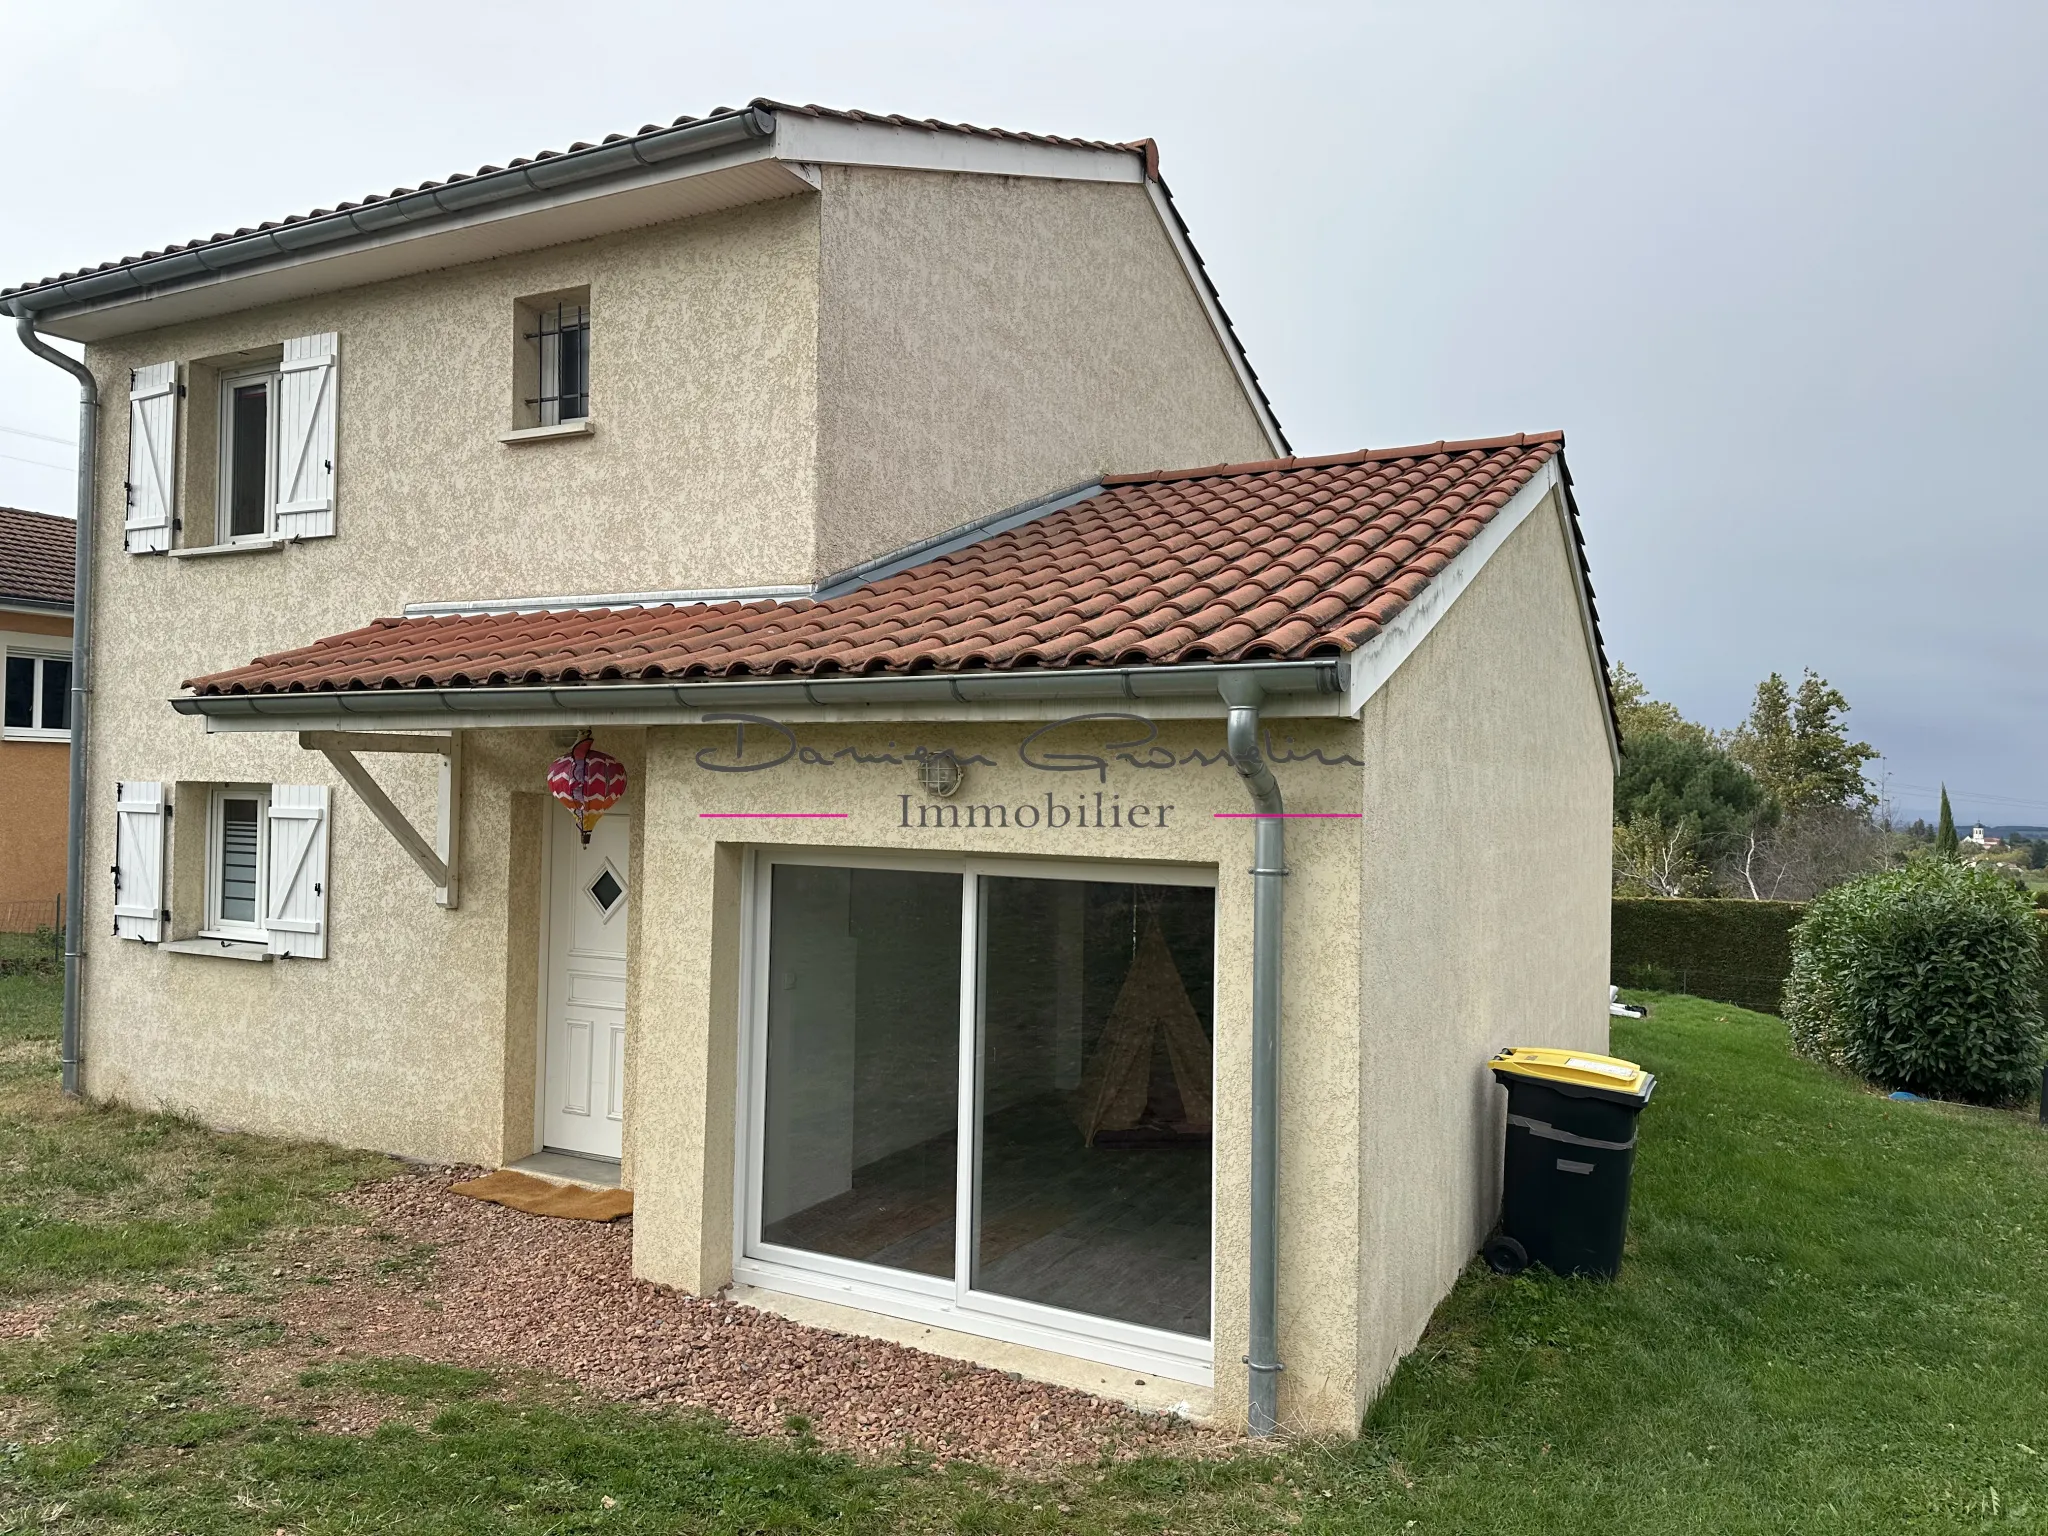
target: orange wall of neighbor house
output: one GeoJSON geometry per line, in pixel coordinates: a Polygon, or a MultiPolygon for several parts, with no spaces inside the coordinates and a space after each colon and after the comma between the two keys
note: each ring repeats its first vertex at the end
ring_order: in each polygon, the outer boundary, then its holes
{"type": "MultiPolygon", "coordinates": [[[[0,903],[41,902],[53,905],[64,884],[68,747],[62,743],[0,741],[0,903]]],[[[68,637],[72,627],[67,617],[0,611],[0,630],[68,637]]]]}

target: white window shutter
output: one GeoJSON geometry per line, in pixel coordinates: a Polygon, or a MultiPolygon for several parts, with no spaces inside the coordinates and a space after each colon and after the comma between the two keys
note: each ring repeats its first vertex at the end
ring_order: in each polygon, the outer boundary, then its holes
{"type": "Polygon", "coordinates": [[[153,943],[162,941],[166,914],[164,904],[166,800],[164,785],[158,781],[121,781],[117,786],[114,936],[153,943]]]}
{"type": "Polygon", "coordinates": [[[268,866],[266,874],[264,917],[271,953],[307,958],[326,958],[329,790],[326,786],[272,784],[268,813],[268,866]]]}
{"type": "Polygon", "coordinates": [[[166,551],[170,546],[173,520],[177,399],[176,363],[165,362],[134,370],[131,381],[130,436],[123,546],[131,553],[166,551]]]}
{"type": "Polygon", "coordinates": [[[331,536],[335,533],[334,498],[334,466],[338,380],[338,336],[333,332],[285,340],[280,371],[278,414],[279,469],[276,526],[279,536],[296,538],[331,536]]]}

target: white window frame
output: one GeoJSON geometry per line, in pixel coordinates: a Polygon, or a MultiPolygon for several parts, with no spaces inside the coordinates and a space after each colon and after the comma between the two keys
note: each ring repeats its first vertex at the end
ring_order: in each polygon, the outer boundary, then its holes
{"type": "Polygon", "coordinates": [[[276,365],[223,374],[220,380],[216,525],[215,545],[275,542],[277,526],[281,372],[276,365]],[[265,384],[267,401],[264,485],[263,493],[264,523],[260,532],[232,534],[233,460],[234,434],[233,401],[235,389],[255,383],[265,384]]]}
{"type": "Polygon", "coordinates": [[[206,858],[204,924],[199,937],[268,946],[270,936],[264,920],[269,880],[269,805],[272,787],[266,784],[224,784],[213,786],[209,796],[206,823],[206,858]],[[230,799],[255,801],[257,808],[256,900],[253,919],[248,924],[222,917],[224,802],[230,799]]]}
{"type": "Polygon", "coordinates": [[[31,706],[33,724],[26,727],[0,727],[0,740],[30,742],[69,743],[71,736],[68,726],[60,728],[43,726],[43,664],[55,660],[69,665],[73,659],[71,649],[9,642],[0,647],[0,710],[4,710],[6,663],[15,658],[33,659],[36,664],[33,675],[31,706]]]}
{"type": "Polygon", "coordinates": [[[1200,1386],[1214,1386],[1215,1158],[1211,1156],[1211,1323],[1208,1337],[1199,1338],[978,1291],[971,1284],[980,1147],[980,877],[1001,876],[1216,888],[1215,866],[1086,860],[1036,859],[777,847],[749,849],[742,873],[742,981],[740,997],[734,1277],[741,1283],[1093,1361],[1200,1386]],[[771,1244],[761,1237],[766,1076],[771,874],[777,864],[955,873],[962,876],[958,1107],[954,1267],[952,1277],[933,1277],[771,1244]]]}

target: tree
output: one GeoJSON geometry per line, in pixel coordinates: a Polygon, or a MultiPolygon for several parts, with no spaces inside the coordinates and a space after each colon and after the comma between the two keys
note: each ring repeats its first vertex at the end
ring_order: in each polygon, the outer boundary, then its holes
{"type": "Polygon", "coordinates": [[[1933,845],[1937,856],[1953,860],[1960,858],[1960,846],[1948,795],[1944,783],[1941,787],[1939,817],[1933,845]]]}
{"type": "Polygon", "coordinates": [[[1873,797],[1862,767],[1878,754],[1868,743],[1850,741],[1844,721],[1849,709],[1845,696],[1808,668],[1795,695],[1780,674],[1772,673],[1758,685],[1749,717],[1730,737],[1729,753],[1747,768],[1781,811],[1792,817],[1823,807],[1866,808],[1873,797]]]}
{"type": "Polygon", "coordinates": [[[1711,894],[1711,873],[1699,859],[1694,828],[1686,819],[1669,826],[1645,811],[1614,827],[1613,835],[1615,888],[1623,895],[1673,897],[1711,894]]]}
{"type": "Polygon", "coordinates": [[[1615,820],[1625,827],[1646,816],[1670,832],[1688,826],[1695,855],[1710,867],[1732,856],[1751,830],[1774,819],[1757,782],[1703,731],[1695,735],[1646,734],[1628,737],[1615,785],[1615,820]]]}
{"type": "Polygon", "coordinates": [[[1704,727],[1685,719],[1674,705],[1650,698],[1641,679],[1625,666],[1617,663],[1611,673],[1611,686],[1619,732],[1624,742],[1654,737],[1708,741],[1711,735],[1704,727]]]}
{"type": "Polygon", "coordinates": [[[1889,841],[1885,832],[1861,809],[1839,806],[1818,808],[1753,828],[1736,855],[1719,866],[1724,886],[1735,894],[1757,900],[1807,901],[1838,884],[1887,866],[1889,841]]]}

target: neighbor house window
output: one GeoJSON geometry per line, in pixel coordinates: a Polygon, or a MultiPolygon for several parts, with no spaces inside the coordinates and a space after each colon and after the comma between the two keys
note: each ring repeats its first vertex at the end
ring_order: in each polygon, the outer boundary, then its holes
{"type": "Polygon", "coordinates": [[[277,495],[277,408],[280,375],[275,371],[233,373],[222,377],[220,412],[221,434],[219,486],[219,526],[223,541],[270,537],[275,531],[277,495]]]}
{"type": "Polygon", "coordinates": [[[741,1272],[751,1282],[1203,1383],[1211,1373],[1214,888],[1198,871],[956,862],[909,867],[764,853],[758,879],[741,1272]]]}
{"type": "Polygon", "coordinates": [[[262,905],[267,878],[269,788],[265,786],[218,786],[211,795],[207,831],[206,914],[205,936],[263,943],[268,941],[262,905]]]}
{"type": "Polygon", "coordinates": [[[4,698],[0,698],[0,728],[9,739],[69,740],[69,729],[71,660],[68,655],[27,653],[11,650],[5,655],[4,698]]]}
{"type": "Polygon", "coordinates": [[[539,426],[556,425],[589,417],[589,308],[585,303],[559,303],[539,310],[527,340],[536,350],[535,358],[538,393],[531,402],[539,426]]]}

